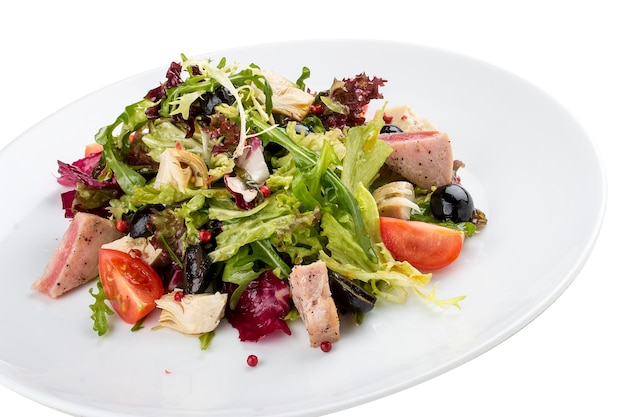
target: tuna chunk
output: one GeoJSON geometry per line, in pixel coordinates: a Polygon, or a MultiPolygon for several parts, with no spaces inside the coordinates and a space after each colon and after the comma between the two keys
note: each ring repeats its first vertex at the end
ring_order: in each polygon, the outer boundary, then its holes
{"type": "Polygon", "coordinates": [[[93,214],[78,212],[72,220],[59,245],[52,254],[42,276],[32,284],[33,288],[52,298],[57,298],[68,291],[96,278],[98,274],[98,252],[102,245],[120,238],[124,235],[116,229],[114,223],[109,220],[93,214]]]}
{"type": "Polygon", "coordinates": [[[449,137],[446,133],[435,131],[419,131],[415,132],[407,132],[380,134],[379,138],[389,144],[394,149],[386,161],[387,166],[419,188],[428,189],[451,183],[453,178],[453,153],[449,137]]]}
{"type": "Polygon", "coordinates": [[[340,336],[338,311],[330,292],[327,267],[323,261],[317,261],[311,264],[295,266],[288,279],[294,304],[302,319],[305,324],[309,337],[311,347],[319,347],[323,341],[327,341],[332,343],[338,341],[340,336]]]}

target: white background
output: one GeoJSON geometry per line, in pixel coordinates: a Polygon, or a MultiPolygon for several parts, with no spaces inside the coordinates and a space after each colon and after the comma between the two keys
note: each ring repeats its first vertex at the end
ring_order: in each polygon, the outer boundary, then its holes
{"type": "MultiPolygon", "coordinates": [[[[423,416],[527,416],[568,415],[623,416],[626,363],[625,321],[626,275],[622,266],[625,253],[623,213],[625,206],[621,166],[625,148],[626,104],[625,23],[618,1],[427,1],[263,1],[126,1],[86,2],[21,0],[3,8],[0,29],[0,149],[36,122],[87,94],[119,80],[164,65],[184,53],[191,56],[232,47],[274,41],[325,38],[370,38],[407,41],[468,55],[511,71],[535,84],[564,105],[578,119],[601,155],[609,184],[608,205],[604,225],[595,249],[581,273],[569,288],[546,312],[511,338],[471,362],[411,389],[332,415],[338,417],[371,415],[423,416]],[[87,73],[74,70],[75,65],[90,69],[87,73]]],[[[65,413],[54,411],[0,386],[0,416],[68,417],[65,413]]],[[[562,179],[567,181],[567,172],[585,167],[564,166],[562,179]]],[[[587,203],[582,189],[579,204],[587,203]]],[[[0,335],[2,344],[10,335],[0,335]]],[[[320,58],[303,56],[300,60],[320,58]]]]}

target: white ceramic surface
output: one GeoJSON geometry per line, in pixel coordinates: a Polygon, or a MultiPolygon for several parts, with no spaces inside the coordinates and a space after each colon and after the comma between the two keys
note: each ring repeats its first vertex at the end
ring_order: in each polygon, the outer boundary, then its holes
{"type": "Polygon", "coordinates": [[[166,66],[122,81],[87,96],[34,126],[0,152],[0,187],[6,195],[18,195],[20,204],[2,206],[0,212],[5,220],[0,226],[0,251],[6,259],[25,259],[4,267],[3,275],[14,277],[4,285],[12,296],[0,305],[1,317],[20,316],[19,320],[1,320],[1,334],[18,335],[0,344],[0,382],[29,398],[71,414],[92,417],[133,416],[313,416],[346,408],[411,387],[471,360],[514,334],[545,310],[572,282],[588,257],[599,232],[606,196],[605,180],[593,146],[575,120],[559,104],[521,78],[476,60],[439,50],[407,44],[378,41],[314,41],[271,44],[211,53],[212,57],[259,64],[294,78],[304,64],[313,70],[309,85],[315,90],[328,87],[333,77],[347,77],[363,71],[389,80],[383,91],[390,104],[410,104],[414,110],[450,134],[456,157],[467,164],[459,173],[478,206],[488,214],[489,226],[478,236],[468,239],[460,260],[447,270],[435,274],[441,296],[468,295],[460,310],[437,310],[415,298],[404,305],[380,305],[358,329],[346,331],[329,355],[308,347],[302,326],[293,326],[292,337],[274,337],[255,344],[239,342],[235,332],[226,325],[221,326],[209,351],[201,351],[197,340],[167,331],[131,333],[126,326],[116,322],[110,335],[100,338],[92,331],[87,287],[54,302],[30,291],[30,285],[38,276],[67,225],[60,208],[59,194],[63,189],[55,183],[56,160],[75,161],[98,128],[111,122],[123,108],[162,80],[166,66]],[[12,179],[19,160],[36,144],[38,150],[22,173],[30,188],[12,179]],[[308,56],[325,56],[332,65],[317,65],[299,54],[305,49],[308,56]],[[252,352],[261,359],[257,368],[246,367],[245,358],[252,352]],[[564,181],[563,167],[575,165],[585,169],[569,171],[564,181]],[[586,191],[585,204],[575,204],[581,189],[586,191]],[[395,56],[394,61],[375,59],[381,56],[395,56]],[[533,120],[532,135],[528,130],[528,120],[533,120]]]}

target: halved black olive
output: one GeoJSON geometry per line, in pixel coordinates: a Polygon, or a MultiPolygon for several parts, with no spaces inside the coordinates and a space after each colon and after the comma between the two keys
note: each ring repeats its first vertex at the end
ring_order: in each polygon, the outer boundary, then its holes
{"type": "Polygon", "coordinates": [[[214,91],[206,94],[206,98],[204,104],[204,110],[207,115],[212,115],[215,111],[215,107],[220,104],[224,103],[228,105],[232,105],[235,101],[235,97],[231,94],[229,90],[224,87],[220,85],[216,87],[214,91]]]}
{"type": "Polygon", "coordinates": [[[362,287],[345,277],[334,271],[328,271],[330,289],[333,299],[340,310],[353,313],[367,313],[373,309],[376,301],[376,297],[368,292],[362,287]]]}
{"type": "Polygon", "coordinates": [[[165,206],[158,204],[149,204],[141,207],[134,213],[129,222],[129,235],[133,238],[146,237],[150,236],[155,232],[152,229],[151,220],[151,216],[154,212],[163,210],[165,206]]]}
{"type": "Polygon", "coordinates": [[[212,263],[209,257],[205,255],[206,254],[201,244],[189,245],[185,251],[183,263],[183,290],[184,294],[194,294],[206,292],[210,286],[212,277],[211,270],[212,263]]]}
{"type": "Polygon", "coordinates": [[[396,125],[389,124],[384,124],[380,130],[380,133],[400,133],[404,131],[396,125]]]}

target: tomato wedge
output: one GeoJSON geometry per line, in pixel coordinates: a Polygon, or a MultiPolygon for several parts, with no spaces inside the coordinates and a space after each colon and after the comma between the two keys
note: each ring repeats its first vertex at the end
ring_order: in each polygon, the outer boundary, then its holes
{"type": "Polygon", "coordinates": [[[421,271],[436,270],[449,265],[459,257],[463,244],[465,236],[463,232],[427,222],[405,220],[387,217],[380,217],[380,229],[383,242],[395,259],[399,261],[406,261],[421,271]]]}
{"type": "Polygon", "coordinates": [[[164,288],[160,277],[154,269],[143,260],[121,251],[101,248],[99,252],[99,272],[104,291],[112,307],[122,320],[133,325],[156,308],[156,302],[164,293],[164,288]]]}

